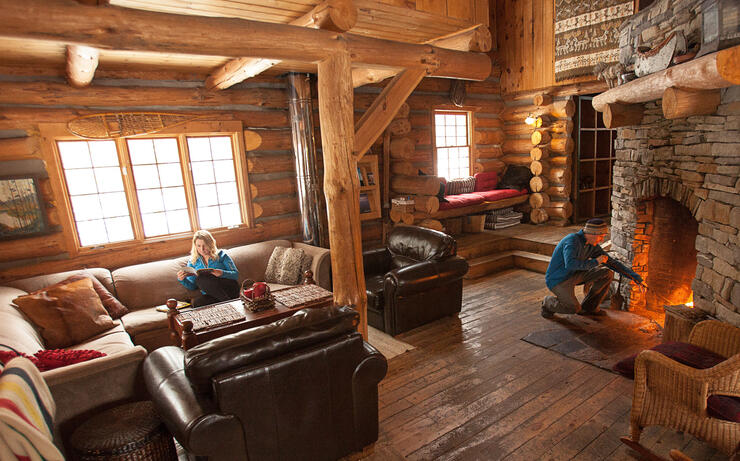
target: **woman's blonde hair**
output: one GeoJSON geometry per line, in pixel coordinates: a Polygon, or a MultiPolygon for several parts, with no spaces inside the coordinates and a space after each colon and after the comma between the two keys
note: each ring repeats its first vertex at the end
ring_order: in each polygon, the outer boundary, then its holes
{"type": "MultiPolygon", "coordinates": [[[[194,265],[200,256],[197,250],[196,243],[197,240],[202,240],[206,245],[209,250],[209,259],[217,260],[218,256],[218,249],[214,238],[211,233],[206,230],[198,230],[193,235],[190,259],[190,262],[194,265]]],[[[203,262],[207,264],[208,260],[203,262]]]]}

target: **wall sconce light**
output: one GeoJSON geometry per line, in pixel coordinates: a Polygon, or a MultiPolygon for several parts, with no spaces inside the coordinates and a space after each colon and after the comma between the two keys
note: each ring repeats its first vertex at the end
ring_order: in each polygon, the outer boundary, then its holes
{"type": "Polygon", "coordinates": [[[530,126],[534,126],[536,122],[536,118],[534,115],[530,114],[525,118],[525,119],[524,123],[530,126]]]}

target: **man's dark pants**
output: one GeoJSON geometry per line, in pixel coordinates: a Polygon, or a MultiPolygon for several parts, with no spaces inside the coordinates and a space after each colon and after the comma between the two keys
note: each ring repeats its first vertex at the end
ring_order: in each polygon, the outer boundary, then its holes
{"type": "Polygon", "coordinates": [[[610,283],[613,278],[613,272],[609,269],[603,266],[598,267],[585,271],[577,271],[569,278],[554,287],[550,289],[556,296],[546,296],[544,301],[543,306],[547,311],[555,313],[573,314],[581,312],[595,312],[608,293],[610,283]],[[582,303],[579,303],[575,295],[575,286],[585,284],[592,284],[582,303]]]}

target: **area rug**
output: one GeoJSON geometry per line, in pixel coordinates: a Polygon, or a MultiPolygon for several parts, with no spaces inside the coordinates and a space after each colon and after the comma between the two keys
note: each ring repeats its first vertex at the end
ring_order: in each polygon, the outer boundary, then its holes
{"type": "Polygon", "coordinates": [[[657,323],[646,318],[629,312],[606,309],[606,315],[597,317],[589,316],[556,314],[555,318],[548,320],[546,326],[528,334],[522,340],[610,371],[617,362],[629,356],[654,346],[661,342],[662,329],[657,323]]]}
{"type": "Polygon", "coordinates": [[[414,346],[399,340],[383,332],[368,326],[368,342],[384,355],[388,360],[414,348],[414,346]]]}
{"type": "Polygon", "coordinates": [[[592,74],[594,65],[600,62],[611,64],[619,61],[619,28],[624,19],[632,15],[635,3],[631,0],[555,0],[555,80],[559,81],[592,74]]]}

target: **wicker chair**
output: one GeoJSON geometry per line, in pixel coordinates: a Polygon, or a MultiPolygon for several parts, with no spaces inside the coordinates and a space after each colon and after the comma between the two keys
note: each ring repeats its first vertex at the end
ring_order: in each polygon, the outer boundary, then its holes
{"type": "Polygon", "coordinates": [[[638,444],[643,427],[659,425],[686,432],[705,441],[735,460],[739,460],[738,447],[740,440],[740,424],[711,417],[707,415],[707,398],[714,394],[740,397],[740,328],[715,320],[707,320],[699,323],[692,329],[688,342],[723,356],[726,360],[709,369],[695,369],[677,362],[655,351],[647,350],[640,353],[635,362],[635,380],[630,422],[631,441],[638,444]]]}

